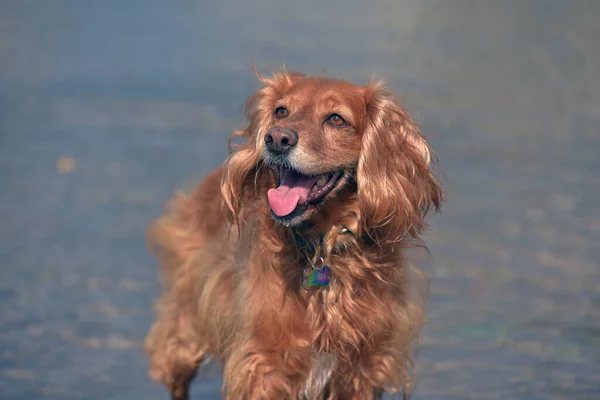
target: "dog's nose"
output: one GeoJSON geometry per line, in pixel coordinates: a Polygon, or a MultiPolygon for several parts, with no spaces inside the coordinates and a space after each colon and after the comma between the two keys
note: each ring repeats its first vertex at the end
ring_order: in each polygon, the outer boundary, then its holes
{"type": "Polygon", "coordinates": [[[297,144],[298,140],[298,135],[293,131],[289,129],[285,128],[273,127],[265,134],[265,144],[268,150],[275,153],[284,153],[288,151],[297,144]]]}

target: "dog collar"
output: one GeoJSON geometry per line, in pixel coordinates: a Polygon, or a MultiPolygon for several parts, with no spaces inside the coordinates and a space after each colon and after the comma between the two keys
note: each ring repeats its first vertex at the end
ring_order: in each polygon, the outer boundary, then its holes
{"type": "MultiPolygon", "coordinates": [[[[302,281],[302,287],[307,291],[312,289],[325,288],[329,286],[330,280],[331,269],[327,264],[325,260],[324,249],[324,234],[319,234],[319,245],[313,244],[312,248],[314,249],[315,255],[320,253],[316,263],[315,263],[311,257],[307,255],[310,266],[303,270],[302,281]]],[[[338,232],[343,235],[350,235],[354,236],[353,232],[347,228],[344,227],[338,232]]],[[[298,237],[295,238],[298,242],[298,237]]]]}
{"type": "Polygon", "coordinates": [[[323,257],[319,257],[319,266],[313,265],[304,269],[303,274],[303,281],[302,285],[304,289],[308,291],[313,288],[328,287],[329,285],[330,279],[329,275],[331,270],[329,266],[325,264],[323,257]]]}

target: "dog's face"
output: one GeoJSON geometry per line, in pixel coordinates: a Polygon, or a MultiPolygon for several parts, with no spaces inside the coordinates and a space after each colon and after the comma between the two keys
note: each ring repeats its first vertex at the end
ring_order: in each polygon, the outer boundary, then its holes
{"type": "Polygon", "coordinates": [[[430,168],[432,151],[406,113],[379,84],[360,86],[345,81],[284,73],[262,79],[266,86],[249,98],[246,104],[246,113],[250,121],[248,128],[238,134],[246,139],[246,144],[232,154],[226,163],[223,181],[223,194],[234,215],[239,211],[244,193],[252,192],[257,196],[266,195],[270,212],[274,220],[285,226],[296,226],[309,220],[325,204],[334,201],[343,188],[353,188],[357,193],[350,201],[358,202],[362,229],[372,237],[383,235],[398,241],[403,235],[418,233],[424,225],[423,217],[432,204],[437,207],[442,193],[430,168]],[[268,175],[268,170],[274,178],[257,185],[257,177],[268,175]]]}
{"type": "Polygon", "coordinates": [[[273,99],[272,112],[267,131],[263,134],[262,156],[266,165],[275,170],[277,177],[276,187],[268,189],[268,202],[275,220],[287,226],[296,225],[308,219],[323,204],[336,196],[336,192],[354,178],[360,152],[362,125],[365,119],[366,107],[364,100],[364,88],[342,81],[320,78],[305,78],[298,80],[279,96],[273,99]]]}

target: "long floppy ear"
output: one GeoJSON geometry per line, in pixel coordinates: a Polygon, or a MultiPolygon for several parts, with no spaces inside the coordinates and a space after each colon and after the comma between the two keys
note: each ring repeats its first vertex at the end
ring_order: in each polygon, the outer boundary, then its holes
{"type": "Polygon", "coordinates": [[[407,239],[419,240],[419,235],[426,227],[425,217],[432,208],[439,210],[442,200],[442,191],[433,170],[437,161],[425,138],[421,134],[407,112],[398,105],[391,93],[382,88],[382,84],[378,83],[366,87],[365,98],[367,113],[361,145],[361,152],[357,169],[358,199],[361,216],[361,225],[363,233],[382,245],[401,241],[407,239]]]}
{"type": "Polygon", "coordinates": [[[233,215],[234,221],[238,220],[244,203],[259,198],[264,181],[262,177],[263,167],[261,162],[262,154],[263,138],[273,114],[275,103],[292,84],[303,75],[295,73],[288,73],[285,69],[267,78],[254,69],[257,77],[265,86],[249,97],[244,104],[244,111],[249,124],[245,129],[234,131],[230,138],[229,143],[230,154],[224,164],[221,185],[221,191],[225,201],[233,215]],[[232,144],[236,138],[241,138],[242,143],[237,145],[232,144]]]}

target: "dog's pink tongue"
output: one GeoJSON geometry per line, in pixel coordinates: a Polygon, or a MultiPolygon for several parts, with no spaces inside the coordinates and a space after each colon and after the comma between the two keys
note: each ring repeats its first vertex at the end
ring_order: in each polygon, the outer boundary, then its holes
{"type": "Polygon", "coordinates": [[[286,171],[280,187],[268,190],[268,198],[271,208],[276,215],[282,217],[288,215],[293,212],[297,205],[306,203],[310,192],[312,188],[318,179],[318,177],[311,177],[298,174],[292,171],[286,171]]]}

